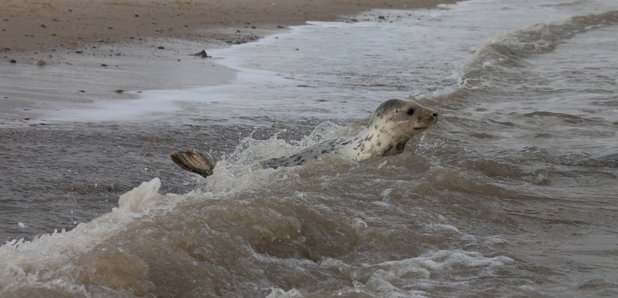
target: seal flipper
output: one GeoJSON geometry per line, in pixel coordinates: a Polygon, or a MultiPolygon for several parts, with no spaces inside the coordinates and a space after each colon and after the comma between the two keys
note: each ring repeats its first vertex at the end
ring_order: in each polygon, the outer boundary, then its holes
{"type": "Polygon", "coordinates": [[[188,150],[182,151],[177,151],[173,152],[170,156],[173,161],[179,166],[184,169],[198,174],[204,177],[207,177],[213,174],[213,170],[215,166],[216,162],[208,153],[204,154],[195,149],[188,150]]]}

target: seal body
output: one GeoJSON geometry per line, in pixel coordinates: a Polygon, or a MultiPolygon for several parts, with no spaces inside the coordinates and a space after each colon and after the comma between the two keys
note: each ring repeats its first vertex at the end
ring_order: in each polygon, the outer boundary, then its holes
{"type": "MultiPolygon", "coordinates": [[[[323,142],[292,155],[266,160],[259,163],[265,168],[273,168],[298,166],[327,154],[339,154],[347,158],[355,160],[363,160],[379,156],[389,156],[399,154],[403,152],[408,141],[412,137],[423,132],[437,122],[438,113],[422,106],[410,100],[391,99],[381,104],[371,116],[367,126],[354,137],[346,138],[340,138],[323,142]]],[[[215,164],[214,160],[209,155],[204,155],[193,149],[185,151],[174,152],[171,159],[182,168],[199,174],[205,177],[211,175],[215,164]]]]}
{"type": "Polygon", "coordinates": [[[301,165],[309,160],[317,159],[322,155],[334,153],[343,155],[344,157],[356,160],[363,160],[378,156],[388,156],[403,153],[406,144],[411,137],[423,132],[437,122],[438,113],[409,100],[391,99],[381,104],[371,116],[367,127],[352,138],[341,138],[321,143],[290,156],[272,159],[261,162],[263,167],[274,168],[301,165]]]}

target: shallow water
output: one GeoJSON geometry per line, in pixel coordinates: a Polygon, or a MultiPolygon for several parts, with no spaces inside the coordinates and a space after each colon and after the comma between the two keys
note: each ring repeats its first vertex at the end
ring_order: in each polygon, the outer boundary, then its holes
{"type": "MultiPolygon", "coordinates": [[[[281,297],[569,296],[618,296],[618,142],[615,134],[618,127],[618,4],[606,1],[468,1],[434,10],[372,12],[351,23],[316,23],[266,38],[260,42],[212,52],[222,64],[241,70],[236,81],[228,85],[182,90],[145,92],[142,101],[154,100],[178,107],[178,113],[154,123],[140,124],[138,132],[121,123],[80,123],[72,111],[50,114],[50,129],[58,134],[73,126],[77,147],[67,155],[87,165],[90,155],[80,148],[106,149],[104,139],[118,146],[99,158],[112,161],[121,148],[126,156],[89,173],[81,173],[79,185],[87,186],[91,178],[128,183],[146,177],[158,177],[123,195],[113,212],[102,212],[111,199],[94,188],[82,190],[107,199],[77,207],[69,201],[53,217],[34,212],[19,225],[4,213],[1,224],[7,235],[22,236],[32,221],[39,225],[38,230],[73,226],[60,219],[74,209],[86,214],[95,210],[99,216],[75,215],[85,221],[68,232],[41,235],[30,241],[16,240],[0,247],[0,296],[258,296],[281,297]],[[290,154],[326,138],[352,134],[359,128],[350,122],[367,116],[383,99],[414,97],[441,113],[437,127],[411,141],[403,155],[357,162],[331,156],[302,167],[263,171],[257,164],[262,159],[290,154]],[[213,176],[203,180],[174,169],[160,152],[193,143],[213,150],[221,159],[213,176]],[[156,133],[162,141],[129,145],[122,142],[156,133]],[[158,170],[138,171],[122,160],[158,170]],[[84,143],[83,130],[95,135],[84,143]]],[[[101,111],[124,107],[115,103],[102,103],[96,121],[123,119],[101,111]]],[[[28,192],[34,199],[66,181],[33,181],[48,188],[28,192]]],[[[132,118],[144,112],[134,108],[132,118]]],[[[13,200],[16,210],[22,202],[13,200]]]]}

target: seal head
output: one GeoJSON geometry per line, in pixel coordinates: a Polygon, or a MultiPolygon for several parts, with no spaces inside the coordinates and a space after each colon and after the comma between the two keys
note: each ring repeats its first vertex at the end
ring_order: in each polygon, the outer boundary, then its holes
{"type": "Polygon", "coordinates": [[[377,156],[389,156],[399,154],[403,152],[406,144],[410,138],[425,131],[438,121],[438,113],[430,109],[426,108],[411,100],[407,100],[391,99],[381,104],[371,116],[368,126],[355,137],[351,143],[341,150],[357,160],[362,160],[377,156]]]}

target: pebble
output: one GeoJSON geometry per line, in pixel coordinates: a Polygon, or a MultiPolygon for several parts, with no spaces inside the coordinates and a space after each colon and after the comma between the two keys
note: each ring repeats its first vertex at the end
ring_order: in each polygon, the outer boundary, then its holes
{"type": "Polygon", "coordinates": [[[17,62],[15,59],[11,59],[10,61],[9,59],[9,63],[14,64],[17,62]]]}
{"type": "Polygon", "coordinates": [[[125,93],[124,92],[124,90],[122,89],[118,89],[114,91],[119,94],[125,93]]]}

